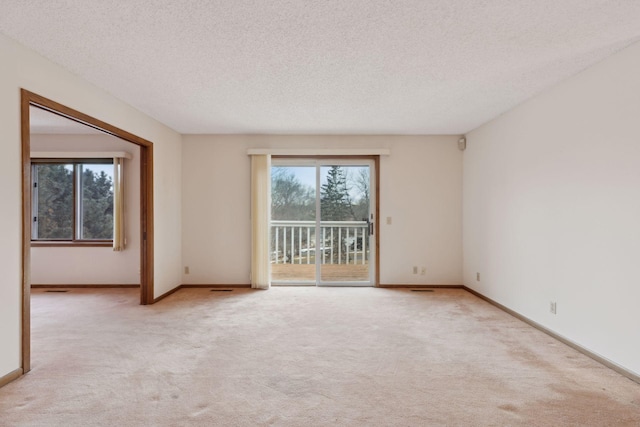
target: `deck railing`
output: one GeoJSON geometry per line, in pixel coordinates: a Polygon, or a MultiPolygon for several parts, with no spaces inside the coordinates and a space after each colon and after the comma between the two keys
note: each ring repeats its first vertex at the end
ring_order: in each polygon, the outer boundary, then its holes
{"type": "Polygon", "coordinates": [[[321,221],[319,229],[320,238],[316,239],[316,221],[294,221],[272,220],[271,225],[271,262],[275,264],[315,264],[316,250],[321,258],[321,264],[367,264],[369,256],[368,221],[321,221]]]}

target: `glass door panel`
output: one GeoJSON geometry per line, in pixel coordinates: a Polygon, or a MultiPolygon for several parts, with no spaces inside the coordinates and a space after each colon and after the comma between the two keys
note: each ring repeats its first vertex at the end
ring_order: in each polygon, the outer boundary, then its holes
{"type": "Polygon", "coordinates": [[[319,268],[319,283],[326,285],[357,285],[355,284],[372,285],[372,275],[370,270],[372,249],[370,231],[370,227],[373,217],[371,213],[371,166],[365,163],[356,165],[348,164],[334,164],[321,166],[319,170],[320,174],[319,207],[320,213],[319,236],[320,251],[319,268]]]}
{"type": "Polygon", "coordinates": [[[271,248],[270,252],[271,260],[271,279],[277,284],[306,284],[315,285],[316,279],[316,166],[273,166],[271,172],[271,248]]]}

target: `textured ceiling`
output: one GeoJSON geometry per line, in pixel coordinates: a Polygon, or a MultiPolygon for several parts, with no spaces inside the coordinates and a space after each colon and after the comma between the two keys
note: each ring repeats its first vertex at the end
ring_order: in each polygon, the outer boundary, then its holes
{"type": "Polygon", "coordinates": [[[26,45],[181,133],[411,134],[458,134],[467,132],[556,83],[640,39],[640,0],[316,0],[134,0],[120,1],[88,0],[0,0],[0,32],[26,45]]]}

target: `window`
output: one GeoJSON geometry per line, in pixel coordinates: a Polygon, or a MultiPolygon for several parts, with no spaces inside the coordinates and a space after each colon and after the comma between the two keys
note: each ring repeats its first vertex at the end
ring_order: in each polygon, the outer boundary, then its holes
{"type": "Polygon", "coordinates": [[[32,206],[33,212],[32,241],[77,242],[87,241],[96,242],[111,242],[113,238],[114,204],[113,159],[51,160],[32,159],[32,206]]]}

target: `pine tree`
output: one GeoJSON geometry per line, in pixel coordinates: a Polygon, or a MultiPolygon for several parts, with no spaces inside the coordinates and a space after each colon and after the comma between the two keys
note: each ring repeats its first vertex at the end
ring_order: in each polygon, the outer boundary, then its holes
{"type": "Polygon", "coordinates": [[[351,206],[346,176],[344,169],[339,166],[331,166],[327,174],[327,182],[321,186],[321,216],[323,221],[342,221],[352,219],[351,206]]]}
{"type": "Polygon", "coordinates": [[[113,191],[111,178],[102,170],[99,174],[89,169],[84,169],[83,174],[83,239],[111,239],[113,235],[113,191]]]}
{"type": "Polygon", "coordinates": [[[34,190],[38,192],[38,212],[37,216],[38,226],[38,238],[43,239],[71,239],[73,235],[73,172],[62,164],[43,164],[38,166],[38,187],[34,190]]]}
{"type": "MultiPolygon", "coordinates": [[[[321,186],[320,203],[321,201],[321,221],[340,221],[353,220],[354,216],[353,212],[347,184],[347,177],[344,169],[339,166],[331,166],[327,173],[327,178],[326,183],[321,186]]],[[[343,234],[340,240],[336,234],[332,240],[333,250],[333,262],[338,262],[337,257],[342,253],[342,261],[346,260],[346,236],[343,234]]]]}

